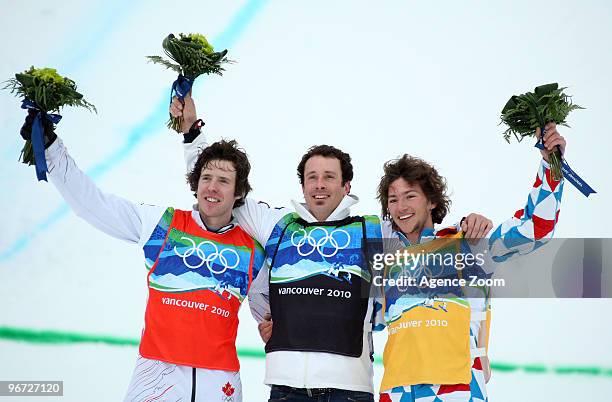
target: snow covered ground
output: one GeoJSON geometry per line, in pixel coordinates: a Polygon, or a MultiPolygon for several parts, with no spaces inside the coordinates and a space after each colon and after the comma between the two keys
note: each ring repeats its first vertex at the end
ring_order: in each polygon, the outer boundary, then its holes
{"type": "MultiPolygon", "coordinates": [[[[499,112],[509,96],[557,80],[587,109],[574,112],[561,132],[568,140],[568,158],[573,168],[600,193],[587,199],[567,183],[556,237],[612,237],[612,220],[606,212],[612,202],[609,183],[611,139],[609,122],[612,58],[607,51],[612,34],[612,7],[607,1],[424,2],[304,1],[182,1],[180,10],[169,1],[102,1],[22,2],[1,0],[0,29],[3,39],[0,80],[34,65],[52,67],[75,80],[84,96],[98,107],[99,114],[68,108],[57,130],[77,162],[105,190],[138,202],[189,208],[193,198],[185,185],[180,137],[164,128],[172,73],[145,61],[144,55],[161,54],[161,39],[170,32],[202,32],[219,48],[227,47],[236,62],[223,75],[198,81],[193,92],[209,139],[236,138],[251,156],[254,197],[278,206],[302,197],[294,170],[303,151],[312,144],[331,143],[351,153],[356,170],[351,190],[362,198],[354,213],[376,213],[379,209],[374,194],[383,161],[407,152],[432,162],[448,180],[454,204],[446,223],[453,223],[470,211],[481,212],[498,223],[523,205],[540,157],[527,143],[507,145],[502,139],[499,112]]],[[[146,292],[145,268],[140,250],[96,231],[70,212],[51,185],[35,182],[34,170],[16,162],[22,143],[17,133],[25,115],[14,96],[0,91],[0,126],[4,132],[0,155],[0,207],[4,217],[0,238],[0,326],[53,330],[137,338],[141,330],[146,292]]],[[[492,361],[522,365],[612,367],[610,299],[590,300],[494,300],[491,351],[492,361]]],[[[64,380],[66,401],[120,401],[134,367],[136,348],[89,344],[53,346],[0,340],[0,380],[64,380]]],[[[607,400],[612,389],[612,376],[541,374],[497,371],[488,387],[491,401],[560,401],[607,400]]],[[[241,359],[245,401],[266,401],[267,388],[262,383],[264,364],[260,358],[241,359]]],[[[238,342],[240,348],[262,348],[254,323],[244,305],[238,342]]],[[[377,355],[381,353],[385,335],[376,336],[377,355]]],[[[383,367],[376,366],[377,384],[383,367]]]]}

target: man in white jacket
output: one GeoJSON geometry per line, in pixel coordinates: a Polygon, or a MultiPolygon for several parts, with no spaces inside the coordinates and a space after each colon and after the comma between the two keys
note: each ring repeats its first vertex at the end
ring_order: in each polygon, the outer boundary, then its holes
{"type": "MultiPolygon", "coordinates": [[[[269,292],[250,293],[249,302],[254,316],[261,321],[271,308],[274,330],[266,345],[266,362],[265,383],[272,386],[270,401],[316,401],[323,397],[330,401],[373,401],[373,350],[371,336],[375,300],[369,295],[371,273],[368,258],[380,249],[382,237],[390,237],[390,225],[382,224],[379,216],[351,216],[350,209],[359,199],[349,193],[353,172],[350,156],[335,147],[322,145],[310,148],[298,165],[298,174],[306,203],[292,202],[294,209],[275,208],[247,199],[245,205],[233,211],[234,216],[243,228],[264,246],[269,267],[258,278],[260,289],[269,286],[269,292]]],[[[169,112],[176,117],[182,116],[187,124],[197,122],[192,98],[186,97],[184,104],[174,99],[169,112]]],[[[185,156],[187,167],[191,166],[199,148],[206,145],[205,137],[187,134],[185,138],[185,156]]],[[[491,221],[471,214],[463,226],[476,236],[482,236],[490,229],[491,221]]]]}
{"type": "MultiPolygon", "coordinates": [[[[239,365],[235,343],[240,305],[250,291],[265,292],[252,286],[263,265],[263,248],[232,219],[232,209],[242,204],[251,187],[248,180],[250,166],[246,154],[232,141],[220,141],[205,148],[198,156],[194,169],[187,175],[191,190],[197,200],[197,208],[192,211],[135,203],[100,190],[93,181],[80,170],[61,141],[51,130],[47,130],[47,148],[45,153],[50,180],[75,213],[93,226],[111,236],[139,246],[144,252],[148,290],[147,304],[137,363],[124,401],[211,401],[242,402],[242,395],[239,365]]],[[[21,133],[30,134],[33,119],[29,116],[21,133]]]]}

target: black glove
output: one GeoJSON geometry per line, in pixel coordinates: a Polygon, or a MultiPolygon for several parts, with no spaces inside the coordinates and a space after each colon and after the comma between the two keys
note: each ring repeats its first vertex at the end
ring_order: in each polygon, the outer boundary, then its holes
{"type": "MultiPolygon", "coordinates": [[[[28,109],[28,114],[25,119],[25,121],[20,131],[21,136],[25,140],[31,140],[33,123],[38,111],[33,109],[28,109]]],[[[46,119],[42,119],[42,123],[44,131],[45,149],[46,149],[54,142],[57,137],[54,131],[54,124],[50,121],[46,119]]]]}
{"type": "Polygon", "coordinates": [[[201,130],[205,123],[202,119],[197,119],[192,125],[188,133],[183,133],[184,139],[184,143],[186,144],[191,143],[201,134],[201,130]]]}

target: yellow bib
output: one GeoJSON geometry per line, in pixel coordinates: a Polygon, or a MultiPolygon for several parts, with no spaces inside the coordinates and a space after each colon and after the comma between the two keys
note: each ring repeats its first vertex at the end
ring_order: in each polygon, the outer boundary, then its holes
{"type": "Polygon", "coordinates": [[[470,351],[470,308],[468,303],[460,299],[442,299],[434,301],[432,306],[418,305],[406,312],[396,321],[388,325],[389,334],[383,355],[384,373],[381,389],[386,390],[398,386],[418,384],[465,384],[470,382],[472,361],[470,351]]]}
{"type": "MultiPolygon", "coordinates": [[[[381,390],[387,390],[400,386],[419,384],[469,384],[471,380],[471,369],[474,357],[486,355],[485,348],[470,350],[470,321],[482,321],[478,345],[488,345],[488,338],[490,318],[490,310],[485,307],[485,311],[472,311],[468,300],[460,297],[438,298],[411,297],[402,295],[401,311],[392,313],[396,318],[388,324],[388,338],[383,355],[384,371],[381,390]]],[[[423,253],[454,249],[458,253],[456,244],[462,234],[454,234],[450,236],[436,239],[428,243],[411,246],[406,249],[423,253]]],[[[387,298],[383,300],[383,315],[388,311],[387,298]]]]}

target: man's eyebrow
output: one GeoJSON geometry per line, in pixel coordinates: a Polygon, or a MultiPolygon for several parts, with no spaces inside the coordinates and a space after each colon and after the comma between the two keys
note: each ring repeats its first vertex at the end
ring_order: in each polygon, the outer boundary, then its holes
{"type": "MultiPolygon", "coordinates": [[[[223,179],[231,179],[231,175],[217,174],[216,176],[223,179]]],[[[201,175],[201,177],[210,177],[215,176],[211,173],[204,173],[204,171],[201,175]]],[[[230,173],[229,171],[228,173],[230,173]]]]}
{"type": "MultiPolygon", "coordinates": [[[[338,174],[334,171],[331,171],[327,170],[322,173],[337,175],[335,174],[338,174]]],[[[316,171],[308,171],[307,170],[306,175],[309,175],[313,173],[316,173],[316,171]]]]}
{"type": "Polygon", "coordinates": [[[409,189],[411,190],[407,190],[401,193],[401,195],[405,195],[412,192],[417,192],[418,194],[417,190],[413,189],[409,189]]]}
{"type": "Polygon", "coordinates": [[[397,193],[395,194],[389,195],[388,198],[395,197],[397,197],[399,195],[405,195],[412,192],[416,192],[418,191],[414,189],[410,189],[405,191],[404,191],[398,194],[397,193]]]}

